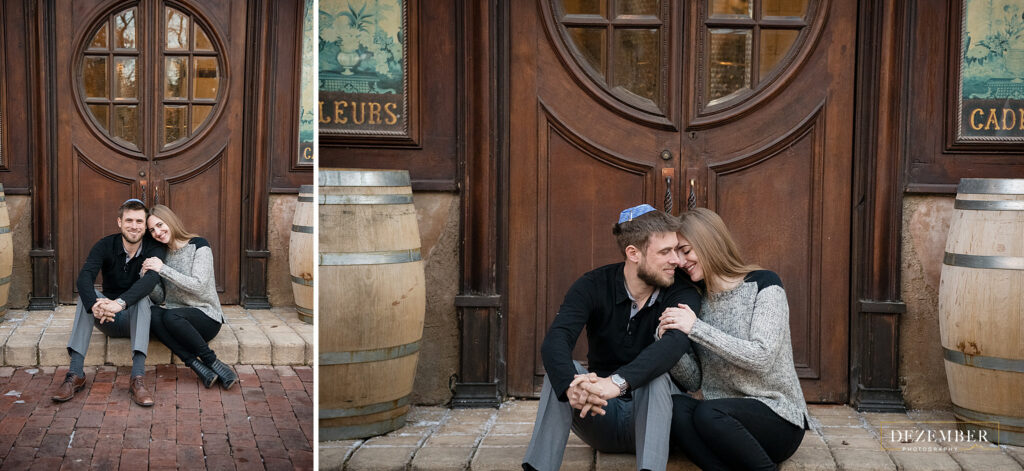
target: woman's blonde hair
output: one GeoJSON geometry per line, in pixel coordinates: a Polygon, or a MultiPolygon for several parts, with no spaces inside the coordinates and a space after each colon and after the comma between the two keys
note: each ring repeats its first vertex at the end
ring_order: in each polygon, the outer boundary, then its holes
{"type": "Polygon", "coordinates": [[[704,273],[704,280],[709,292],[718,292],[723,290],[722,282],[726,279],[742,278],[750,272],[761,268],[756,265],[746,263],[741,256],[738,248],[726,226],[719,215],[713,211],[705,208],[695,208],[680,215],[680,235],[685,238],[696,253],[704,273]]]}
{"type": "Polygon", "coordinates": [[[165,205],[157,204],[150,209],[150,216],[154,216],[160,218],[167,226],[170,232],[172,242],[180,240],[187,241],[197,236],[197,234],[191,233],[186,230],[182,221],[170,208],[165,205]]]}

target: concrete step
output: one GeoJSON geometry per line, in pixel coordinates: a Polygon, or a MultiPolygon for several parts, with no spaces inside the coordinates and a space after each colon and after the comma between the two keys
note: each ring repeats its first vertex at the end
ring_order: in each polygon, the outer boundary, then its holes
{"type": "MultiPolygon", "coordinates": [[[[267,310],[247,310],[239,306],[223,306],[227,322],[210,344],[220,360],[228,364],[287,365],[313,365],[314,337],[313,326],[298,319],[294,307],[280,307],[267,310]]],[[[75,306],[63,305],[52,311],[10,310],[0,324],[0,365],[21,367],[34,366],[65,366],[69,361],[66,347],[73,323],[75,306]]],[[[85,362],[86,365],[131,366],[130,341],[126,338],[109,338],[94,328],[85,362]]],[[[151,338],[146,365],[181,363],[159,340],[151,338]]]]}

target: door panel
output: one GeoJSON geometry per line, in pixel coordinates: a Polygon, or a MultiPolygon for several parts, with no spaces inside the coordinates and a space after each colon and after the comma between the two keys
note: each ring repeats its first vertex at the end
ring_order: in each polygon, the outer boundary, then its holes
{"type": "MultiPolygon", "coordinates": [[[[515,2],[510,6],[511,62],[509,201],[508,388],[511,395],[537,395],[544,373],[538,349],[568,287],[583,273],[595,267],[622,259],[610,231],[620,209],[643,202],[665,209],[668,189],[675,214],[685,208],[691,187],[696,204],[718,211],[736,236],[747,259],[779,273],[788,292],[795,362],[808,401],[843,402],[847,397],[849,297],[850,182],[852,178],[852,136],[855,3],[823,1],[800,3],[804,16],[771,17],[760,10],[770,3],[751,0],[748,19],[725,16],[708,19],[708,2],[666,2],[670,9],[644,20],[664,38],[659,73],[640,74],[659,83],[635,83],[634,90],[662,90],[662,117],[638,116],[614,99],[629,91],[608,89],[602,78],[615,80],[616,66],[607,63],[618,31],[636,27],[628,17],[559,16],[558,0],[515,2]],[[709,35],[745,28],[753,41],[711,42],[709,35]],[[585,35],[572,29],[592,28],[595,38],[567,48],[565,42],[585,35]],[[746,72],[723,58],[745,58],[746,72]],[[738,84],[719,92],[717,79],[738,84]],[[670,110],[687,110],[679,117],[670,110]]],[[[612,0],[600,12],[614,11],[619,2],[612,0]]]]}
{"type": "Polygon", "coordinates": [[[58,231],[59,301],[73,303],[75,295],[74,279],[91,246],[101,236],[116,232],[116,209],[126,198],[141,198],[147,205],[168,204],[183,220],[188,229],[208,239],[214,250],[217,285],[223,303],[238,302],[241,210],[241,133],[239,124],[243,102],[246,2],[209,1],[196,2],[81,0],[58,0],[56,23],[59,31],[67,31],[57,48],[58,121],[71,132],[59,132],[57,143],[58,218],[61,225],[72,229],[58,231]],[[130,105],[136,114],[127,120],[119,117],[116,111],[130,105]],[[170,109],[182,112],[177,120],[169,119],[170,109]],[[85,67],[87,59],[92,64],[106,63],[109,67],[85,67]],[[179,70],[168,64],[188,64],[179,70]],[[182,137],[171,145],[169,136],[182,137]]]}

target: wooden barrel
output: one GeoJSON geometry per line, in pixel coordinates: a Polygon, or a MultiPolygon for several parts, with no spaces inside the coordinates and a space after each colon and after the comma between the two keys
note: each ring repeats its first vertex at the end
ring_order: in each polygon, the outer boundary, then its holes
{"type": "Polygon", "coordinates": [[[3,185],[0,183],[0,320],[4,319],[8,310],[9,302],[9,293],[13,268],[13,237],[8,208],[4,191],[3,185]]]}
{"type": "Polygon", "coordinates": [[[319,439],[323,441],[360,438],[386,433],[404,425],[412,392],[425,313],[424,267],[421,260],[419,235],[408,171],[319,169],[319,338],[319,439]]]}
{"type": "Polygon", "coordinates": [[[314,263],[313,242],[315,210],[313,185],[301,185],[293,219],[289,244],[289,265],[294,297],[298,318],[308,323],[313,323],[313,307],[314,263]]]}
{"type": "Polygon", "coordinates": [[[939,293],[940,336],[944,354],[944,364],[955,413],[961,429],[986,431],[988,441],[1019,446],[1024,445],[1024,359],[1024,179],[962,179],[959,185],[944,255],[939,293]]]}

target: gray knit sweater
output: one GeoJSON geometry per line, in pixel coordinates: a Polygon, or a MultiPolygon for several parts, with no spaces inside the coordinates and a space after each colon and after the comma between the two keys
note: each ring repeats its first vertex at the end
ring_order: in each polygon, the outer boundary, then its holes
{"type": "Polygon", "coordinates": [[[151,294],[151,299],[158,304],[165,302],[168,309],[184,307],[192,307],[200,310],[213,320],[223,323],[224,319],[215,285],[213,255],[209,244],[204,238],[196,237],[189,240],[188,244],[177,250],[168,250],[165,262],[159,273],[162,281],[151,294]]]}
{"type": "Polygon", "coordinates": [[[808,416],[806,405],[794,364],[790,334],[788,302],[779,277],[772,271],[760,270],[749,273],[738,287],[725,292],[712,294],[705,298],[698,318],[689,335],[697,360],[693,353],[685,354],[669,372],[687,391],[703,390],[704,399],[749,397],[761,401],[784,419],[802,428],[808,416]]]}

